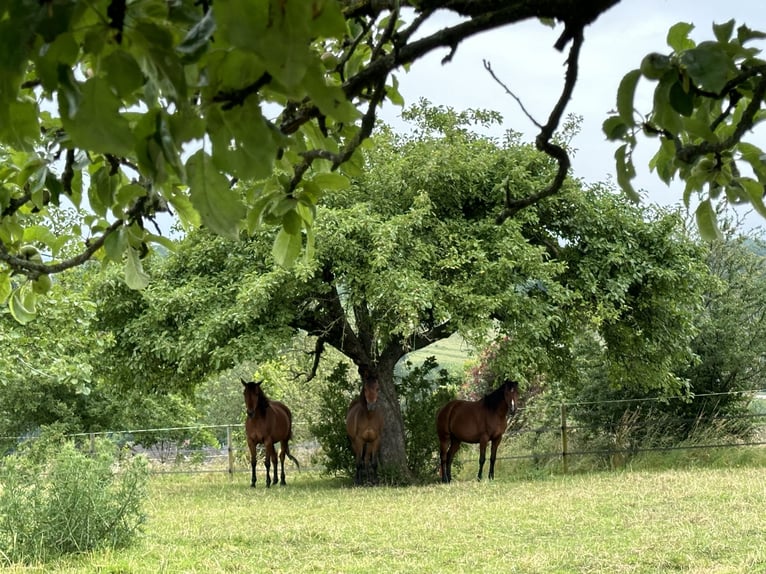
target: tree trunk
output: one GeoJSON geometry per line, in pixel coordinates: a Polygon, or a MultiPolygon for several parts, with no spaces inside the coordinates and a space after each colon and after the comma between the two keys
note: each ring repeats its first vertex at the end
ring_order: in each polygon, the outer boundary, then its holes
{"type": "Polygon", "coordinates": [[[393,367],[378,373],[380,388],[379,402],[382,402],[384,421],[384,426],[382,434],[380,462],[383,475],[392,479],[397,482],[409,482],[411,477],[407,463],[405,443],[404,423],[399,401],[393,381],[393,367]]]}

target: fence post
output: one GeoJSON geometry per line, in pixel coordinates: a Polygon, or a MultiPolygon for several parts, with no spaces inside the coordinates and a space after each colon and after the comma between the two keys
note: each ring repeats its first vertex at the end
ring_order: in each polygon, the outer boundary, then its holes
{"type": "Polygon", "coordinates": [[[89,432],[90,446],[90,454],[91,456],[95,455],[95,433],[91,432],[90,434],[89,432]]]}
{"type": "Polygon", "coordinates": [[[561,428],[561,447],[563,472],[566,474],[568,470],[568,447],[567,424],[567,406],[563,402],[560,406],[561,428]]]}
{"type": "Polygon", "coordinates": [[[234,454],[232,442],[232,437],[231,426],[227,424],[226,431],[227,442],[228,458],[228,471],[230,479],[233,480],[234,472],[234,454]]]}

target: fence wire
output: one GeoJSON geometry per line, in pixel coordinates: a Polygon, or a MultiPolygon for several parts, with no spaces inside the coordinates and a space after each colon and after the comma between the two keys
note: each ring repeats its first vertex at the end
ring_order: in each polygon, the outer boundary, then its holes
{"type": "MultiPolygon", "coordinates": [[[[611,424],[617,427],[623,422],[618,419],[587,423],[566,417],[570,408],[604,404],[666,402],[668,398],[649,398],[565,403],[559,404],[560,416],[556,423],[542,424],[529,421],[542,413],[542,409],[521,408],[510,422],[497,460],[515,461],[532,460],[542,463],[559,460],[566,473],[568,461],[585,456],[611,457],[617,455],[634,455],[640,453],[766,446],[766,433],[758,430],[766,425],[766,412],[752,412],[735,415],[665,416],[662,423],[707,426],[741,420],[746,421],[754,431],[749,438],[727,441],[653,445],[631,444],[631,435],[627,434],[606,447],[596,446],[579,446],[571,441],[587,433],[595,433],[611,424]]],[[[109,438],[127,452],[147,456],[153,474],[165,474],[240,473],[250,472],[250,455],[244,432],[244,422],[217,425],[175,426],[156,428],[71,433],[67,436],[80,443],[83,448],[93,449],[97,438],[109,438]]],[[[321,448],[315,437],[311,437],[304,428],[305,439],[291,443],[291,453],[298,458],[302,471],[324,471],[318,456],[321,448]]],[[[738,394],[766,399],[759,391],[739,391],[735,393],[712,393],[693,397],[699,398],[738,394]]],[[[465,450],[458,458],[464,463],[478,462],[477,446],[465,450]]],[[[652,423],[631,421],[628,431],[635,434],[651,427],[652,423]]],[[[3,442],[18,442],[35,437],[0,437],[3,442]]],[[[263,465],[264,452],[260,444],[257,458],[259,467],[263,465]]],[[[306,421],[294,421],[294,427],[307,427],[306,421]]],[[[547,410],[549,421],[553,410],[549,406],[547,410]]]]}

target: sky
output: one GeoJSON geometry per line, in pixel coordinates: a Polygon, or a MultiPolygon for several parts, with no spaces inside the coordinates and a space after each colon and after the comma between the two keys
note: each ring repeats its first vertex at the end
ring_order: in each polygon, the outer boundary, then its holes
{"type": "MultiPolygon", "coordinates": [[[[574,175],[589,183],[615,179],[614,153],[619,144],[605,140],[600,125],[615,106],[617,87],[624,74],[640,65],[642,57],[650,52],[670,53],[665,39],[669,28],[680,21],[695,24],[691,37],[698,42],[713,38],[712,25],[735,19],[736,25],[745,24],[754,29],[766,30],[766,6],[759,0],[623,0],[586,28],[577,84],[567,111],[583,117],[582,129],[571,144],[577,150],[572,162],[574,175]]],[[[437,105],[449,106],[458,111],[473,108],[496,110],[503,115],[504,124],[494,135],[501,135],[507,128],[522,133],[525,141],[533,141],[538,130],[484,68],[482,62],[486,59],[496,74],[522,102],[540,125],[545,122],[562,89],[568,45],[562,54],[552,47],[563,29],[561,25],[551,29],[534,20],[500,29],[463,42],[448,65],[440,64],[448,50],[439,51],[415,63],[409,73],[397,72],[401,93],[407,105],[415,103],[422,97],[437,105]]],[[[644,192],[647,201],[672,206],[681,203],[683,186],[675,181],[668,188],[648,167],[648,161],[658,148],[655,139],[640,139],[634,156],[637,174],[633,187],[644,192]]],[[[642,79],[636,94],[636,109],[647,112],[651,109],[652,84],[642,79]]],[[[403,127],[397,107],[386,105],[379,117],[395,127],[403,127]]],[[[430,33],[457,20],[445,12],[438,24],[423,32],[430,33]]],[[[746,218],[746,227],[766,226],[766,222],[755,213],[746,218]]],[[[766,147],[766,127],[752,141],[766,147]]],[[[762,57],[766,57],[766,44],[752,43],[764,50],[762,57]]]]}

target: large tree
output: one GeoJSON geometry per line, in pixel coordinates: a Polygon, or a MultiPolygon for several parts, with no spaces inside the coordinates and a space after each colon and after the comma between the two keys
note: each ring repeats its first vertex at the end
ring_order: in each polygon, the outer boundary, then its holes
{"type": "Polygon", "coordinates": [[[365,167],[349,188],[327,197],[313,227],[317,240],[313,256],[297,261],[292,270],[273,265],[273,232],[263,230],[237,242],[202,231],[191,233],[157,270],[156,279],[143,293],[131,292],[117,281],[106,282],[99,291],[101,327],[113,333],[115,345],[107,351],[112,360],[102,362],[114,378],[152,387],[193,384],[211,372],[250,358],[269,359],[279,355],[296,332],[306,333],[315,341],[314,360],[320,360],[325,348],[334,347],[357,366],[360,377],[375,377],[380,381],[386,418],[383,456],[387,463],[406,470],[403,423],[394,381],[394,366],[404,355],[456,332],[479,343],[496,333],[513,341],[500,375],[524,380],[562,358],[572,335],[584,327],[602,331],[618,363],[625,357],[657,364],[640,382],[672,393],[676,388],[665,370],[688,359],[689,323],[696,291],[693,248],[680,233],[679,218],[667,215],[644,221],[641,211],[607,190],[586,192],[570,179],[557,203],[549,200],[499,224],[496,217],[508,194],[521,197],[550,178],[556,163],[510,134],[502,143],[476,135],[469,129],[472,122],[493,122],[498,115],[486,112],[455,112],[423,104],[411,112],[417,128],[405,138],[383,130],[367,155],[365,167]],[[638,325],[643,336],[617,337],[621,325],[623,331],[638,325]],[[604,267],[602,258],[614,248],[614,264],[604,267]]]}
{"type": "MultiPolygon", "coordinates": [[[[134,288],[147,285],[141,258],[151,244],[161,240],[154,219],[168,210],[192,227],[200,223],[223,236],[236,237],[241,228],[251,233],[262,223],[282,225],[275,242],[277,261],[288,263],[313,241],[315,211],[323,196],[347,183],[343,174],[354,174],[362,163],[359,147],[371,133],[382,101],[400,102],[394,72],[441,48],[455,50],[465,38],[533,18],[560,25],[562,33],[553,48],[569,53],[559,96],[534,143],[555,162],[555,170],[520,197],[509,193],[497,208],[499,221],[513,217],[521,210],[561,190],[570,165],[568,152],[553,139],[576,84],[585,28],[620,1],[498,0],[230,0],[225,2],[144,0],[7,0],[0,4],[0,235],[0,301],[7,301],[16,320],[32,320],[36,299],[46,282],[38,277],[76,266],[95,256],[124,264],[127,283],[134,288]],[[66,255],[59,251],[59,238],[46,232],[48,207],[69,202],[79,210],[81,220],[66,231],[72,238],[87,238],[78,254],[66,255]],[[454,24],[424,35],[425,25],[444,9],[464,17],[454,24]]],[[[732,149],[751,159],[759,152],[740,143],[763,104],[764,67],[754,51],[742,46],[758,33],[722,27],[711,45],[692,46],[681,34],[663,74],[655,101],[657,110],[645,127],[667,142],[657,163],[662,178],[676,173],[695,182],[719,180],[739,198],[755,201],[755,181],[737,177],[727,156],[732,149]],[[696,176],[689,167],[701,158],[715,160],[714,175],[696,176]],[[676,112],[694,121],[678,120],[676,112]]],[[[617,99],[621,124],[610,123],[609,137],[630,138],[638,125],[631,110],[633,75],[617,99]]],[[[631,172],[629,147],[619,148],[620,182],[626,184],[631,172]]],[[[754,165],[758,181],[764,176],[754,165]]]]}

